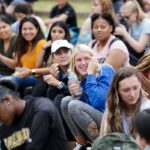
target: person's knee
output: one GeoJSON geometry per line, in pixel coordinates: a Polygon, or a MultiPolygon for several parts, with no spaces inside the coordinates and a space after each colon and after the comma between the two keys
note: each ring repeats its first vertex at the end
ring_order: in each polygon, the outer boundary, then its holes
{"type": "Polygon", "coordinates": [[[67,110],[68,109],[68,105],[71,100],[71,96],[67,96],[63,98],[61,102],[61,111],[67,110]]]}
{"type": "Polygon", "coordinates": [[[74,100],[70,102],[68,106],[68,112],[73,116],[74,116],[79,113],[81,113],[82,109],[82,106],[80,101],[78,100],[74,100]]]}

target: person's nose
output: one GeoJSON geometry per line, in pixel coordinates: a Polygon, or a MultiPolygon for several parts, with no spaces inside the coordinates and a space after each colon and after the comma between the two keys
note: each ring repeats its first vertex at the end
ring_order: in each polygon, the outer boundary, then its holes
{"type": "Polygon", "coordinates": [[[135,92],[132,88],[130,91],[130,96],[135,97],[135,92]]]}

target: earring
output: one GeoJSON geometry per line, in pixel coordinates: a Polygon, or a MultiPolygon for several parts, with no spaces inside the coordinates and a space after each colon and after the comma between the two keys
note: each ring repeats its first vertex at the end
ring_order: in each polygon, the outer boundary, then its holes
{"type": "Polygon", "coordinates": [[[6,103],[9,105],[10,105],[10,102],[6,103]]]}

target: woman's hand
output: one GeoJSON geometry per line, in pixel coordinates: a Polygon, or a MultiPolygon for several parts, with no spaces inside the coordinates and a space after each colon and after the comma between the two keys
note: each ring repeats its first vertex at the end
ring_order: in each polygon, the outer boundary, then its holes
{"type": "Polygon", "coordinates": [[[44,44],[42,48],[43,51],[44,49],[44,51],[49,47],[52,45],[52,41],[50,40],[44,44]]]}
{"type": "Polygon", "coordinates": [[[89,63],[87,70],[87,74],[95,74],[96,73],[99,66],[98,67],[97,59],[94,57],[92,57],[89,63]]]}
{"type": "Polygon", "coordinates": [[[115,30],[114,34],[117,35],[124,36],[127,32],[126,27],[124,25],[120,24],[118,24],[120,25],[116,27],[115,30]]]}
{"type": "Polygon", "coordinates": [[[56,79],[53,75],[50,74],[48,75],[43,76],[44,81],[48,84],[53,86],[58,87],[60,83],[60,81],[56,79]]]}
{"type": "Polygon", "coordinates": [[[31,74],[31,70],[29,68],[23,67],[22,68],[18,68],[19,70],[16,69],[15,74],[14,72],[13,76],[19,76],[21,78],[26,78],[31,74]]]}
{"type": "Polygon", "coordinates": [[[77,96],[80,88],[80,82],[79,81],[75,82],[73,82],[69,81],[68,83],[68,87],[71,94],[71,95],[76,96],[77,96]]]}
{"type": "Polygon", "coordinates": [[[59,70],[59,66],[58,68],[59,64],[57,63],[53,63],[50,67],[50,73],[56,78],[58,78],[59,70]]]}

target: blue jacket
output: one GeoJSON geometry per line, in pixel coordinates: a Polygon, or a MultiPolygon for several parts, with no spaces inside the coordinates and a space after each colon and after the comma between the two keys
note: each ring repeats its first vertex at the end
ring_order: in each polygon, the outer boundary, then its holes
{"type": "Polygon", "coordinates": [[[115,74],[115,71],[112,66],[111,66],[107,64],[102,64],[101,68],[98,72],[96,76],[93,74],[87,75],[85,79],[81,82],[81,86],[83,90],[83,94],[81,95],[80,100],[90,105],[96,109],[97,109],[102,112],[106,111],[105,110],[105,105],[108,91],[112,80],[115,74]]]}

